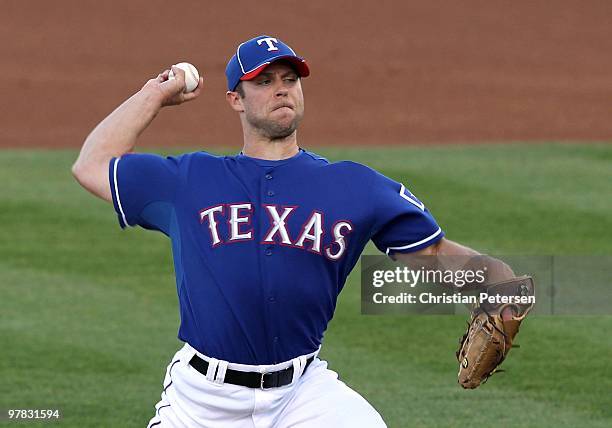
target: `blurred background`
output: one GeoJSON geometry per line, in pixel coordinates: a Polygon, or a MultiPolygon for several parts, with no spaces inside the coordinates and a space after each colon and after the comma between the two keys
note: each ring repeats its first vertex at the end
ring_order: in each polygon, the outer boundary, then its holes
{"type": "Polygon", "coordinates": [[[291,46],[310,63],[312,75],[303,81],[308,112],[299,137],[303,145],[402,144],[420,142],[479,142],[563,140],[608,140],[612,132],[612,30],[610,24],[612,3],[604,0],[508,1],[380,1],[371,3],[342,1],[274,2],[126,1],[59,0],[55,2],[2,0],[0,61],[5,75],[0,82],[0,145],[10,147],[77,147],[90,130],[105,115],[152,77],[172,64],[185,60],[194,63],[205,77],[206,92],[195,104],[165,111],[143,137],[143,143],[159,145],[240,146],[241,135],[237,120],[225,103],[225,65],[239,43],[260,34],[276,35],[291,46]]]}
{"type": "MultiPolygon", "coordinates": [[[[367,164],[405,185],[426,204],[450,238],[487,253],[521,258],[557,256],[610,260],[612,249],[612,3],[604,0],[499,1],[257,2],[68,1],[0,1],[0,63],[5,75],[0,81],[0,415],[0,425],[11,424],[5,417],[8,408],[60,409],[64,417],[56,424],[74,427],[145,427],[161,392],[164,369],[177,348],[178,309],[169,242],[162,235],[135,229],[120,231],[112,207],[81,190],[69,171],[88,132],[118,105],[166,67],[183,60],[194,63],[206,79],[204,95],[192,103],[163,110],[141,137],[138,150],[167,154],[206,149],[218,154],[239,152],[242,142],[239,120],[226,104],[224,67],[239,42],[260,34],[276,35],[307,59],[313,74],[303,81],[307,112],[299,133],[300,145],[334,160],[349,159],[367,164]]],[[[454,352],[465,327],[465,316],[365,316],[360,313],[359,267],[348,279],[321,353],[339,375],[379,410],[390,427],[520,426],[525,427],[607,427],[612,425],[612,318],[608,315],[533,315],[521,326],[520,349],[513,350],[500,373],[477,391],[463,391],[457,384],[454,352]]],[[[600,299],[612,314],[609,292],[600,299]]],[[[583,285],[585,275],[574,275],[576,287],[583,285]]]]}

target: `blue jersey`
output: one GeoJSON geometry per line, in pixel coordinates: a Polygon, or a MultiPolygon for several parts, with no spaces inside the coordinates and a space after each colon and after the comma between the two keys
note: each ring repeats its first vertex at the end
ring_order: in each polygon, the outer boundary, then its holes
{"type": "Polygon", "coordinates": [[[333,163],[301,149],[293,158],[277,161],[268,161],[244,156],[215,156],[202,151],[168,158],[147,154],[128,154],[110,161],[109,174],[114,206],[122,227],[137,225],[162,232],[171,239],[181,320],[178,337],[209,357],[243,364],[273,364],[315,351],[319,346],[346,279],[369,240],[385,253],[416,251],[443,238],[443,232],[423,204],[404,186],[363,165],[347,161],[333,163]]]}

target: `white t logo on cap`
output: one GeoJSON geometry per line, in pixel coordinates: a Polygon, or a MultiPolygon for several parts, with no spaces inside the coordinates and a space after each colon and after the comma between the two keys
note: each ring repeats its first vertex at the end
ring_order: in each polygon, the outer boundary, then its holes
{"type": "Polygon", "coordinates": [[[266,43],[268,47],[267,51],[274,51],[278,50],[278,47],[274,46],[273,43],[278,43],[277,39],[271,37],[267,38],[258,39],[256,44],[260,45],[264,42],[266,43]]]}

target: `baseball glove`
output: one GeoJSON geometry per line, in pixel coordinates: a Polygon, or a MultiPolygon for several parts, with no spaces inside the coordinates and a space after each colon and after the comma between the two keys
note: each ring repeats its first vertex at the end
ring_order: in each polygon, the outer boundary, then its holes
{"type": "Polygon", "coordinates": [[[486,293],[495,299],[495,303],[486,300],[473,310],[467,331],[463,336],[456,354],[459,364],[458,382],[463,388],[470,389],[476,388],[496,372],[513,345],[514,338],[518,332],[520,324],[533,306],[533,303],[520,303],[526,299],[519,299],[524,296],[534,296],[534,285],[532,277],[525,276],[494,284],[486,288],[486,293]]]}

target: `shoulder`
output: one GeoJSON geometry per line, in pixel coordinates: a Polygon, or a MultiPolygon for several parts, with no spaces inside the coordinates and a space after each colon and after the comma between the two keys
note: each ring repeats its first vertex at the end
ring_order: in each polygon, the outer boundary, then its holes
{"type": "Polygon", "coordinates": [[[122,156],[111,161],[111,174],[119,166],[123,174],[127,174],[134,178],[141,177],[144,179],[149,179],[153,177],[161,177],[165,179],[175,178],[196,176],[213,171],[222,170],[224,163],[228,157],[224,156],[220,156],[201,151],[171,155],[162,155],[154,153],[129,153],[122,156]]]}
{"type": "Polygon", "coordinates": [[[203,151],[184,153],[174,157],[168,157],[176,159],[177,163],[187,165],[191,163],[221,163],[227,158],[232,158],[228,156],[217,155],[203,151]]]}
{"type": "Polygon", "coordinates": [[[311,161],[322,165],[326,165],[330,164],[329,160],[328,160],[324,157],[313,152],[305,150],[303,150],[303,156],[304,156],[311,161]]]}
{"type": "Polygon", "coordinates": [[[195,172],[202,173],[223,169],[226,164],[233,161],[234,157],[230,156],[218,155],[203,151],[199,151],[195,152],[184,153],[176,156],[168,156],[167,159],[177,165],[179,171],[183,174],[190,175],[195,172]]]}
{"type": "Polygon", "coordinates": [[[354,175],[363,178],[373,177],[379,173],[370,167],[366,165],[354,161],[346,160],[331,162],[324,157],[312,152],[305,151],[305,154],[310,157],[313,161],[317,163],[326,170],[331,172],[349,175],[354,175]]]}

